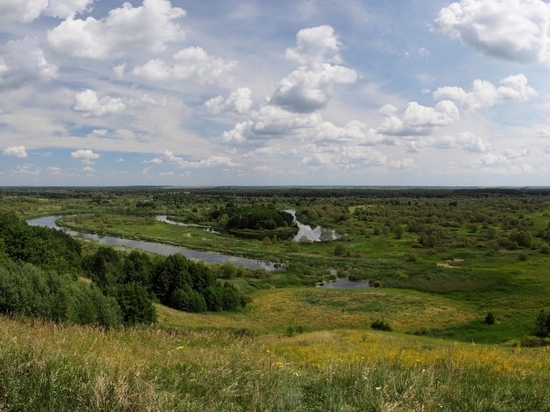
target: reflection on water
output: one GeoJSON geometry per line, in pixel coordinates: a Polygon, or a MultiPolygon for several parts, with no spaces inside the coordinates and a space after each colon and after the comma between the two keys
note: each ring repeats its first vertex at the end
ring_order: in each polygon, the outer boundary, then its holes
{"type": "Polygon", "coordinates": [[[187,225],[187,224],[170,220],[168,220],[167,215],[157,215],[156,218],[157,221],[170,224],[182,226],[186,227],[187,225]]]}
{"type": "Polygon", "coordinates": [[[294,222],[298,225],[299,230],[297,234],[294,238],[295,241],[300,241],[307,240],[315,242],[319,242],[330,241],[335,240],[340,238],[341,236],[337,234],[335,230],[322,228],[321,226],[312,227],[301,223],[296,219],[296,212],[294,209],[284,210],[284,211],[291,214],[294,218],[294,222]]]}
{"type": "Polygon", "coordinates": [[[342,279],[338,279],[334,281],[329,281],[321,283],[323,284],[319,284],[315,287],[326,288],[333,288],[337,289],[352,288],[372,288],[368,281],[353,281],[346,278],[342,279]]]}
{"type": "Polygon", "coordinates": [[[229,261],[235,264],[251,269],[256,269],[263,268],[269,271],[275,270],[279,265],[262,261],[210,252],[197,251],[191,249],[144,241],[125,239],[108,236],[103,236],[79,232],[62,228],[56,225],[55,221],[63,216],[49,216],[27,221],[30,226],[38,226],[52,228],[61,230],[73,236],[108,244],[112,245],[123,246],[147,251],[167,256],[174,254],[179,253],[189,258],[199,260],[208,263],[223,263],[229,261]]]}

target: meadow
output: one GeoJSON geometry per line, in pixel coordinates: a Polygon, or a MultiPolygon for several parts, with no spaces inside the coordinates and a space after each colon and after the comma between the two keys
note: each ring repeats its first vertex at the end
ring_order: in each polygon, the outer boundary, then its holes
{"type": "MultiPolygon", "coordinates": [[[[252,300],[245,307],[234,311],[196,313],[182,312],[156,303],[156,324],[105,329],[13,316],[0,317],[0,410],[355,411],[550,411],[549,338],[534,337],[536,314],[550,308],[550,251],[545,250],[550,238],[550,192],[511,190],[388,190],[188,189],[135,188],[131,189],[13,189],[0,191],[0,209],[27,218],[56,214],[65,216],[57,224],[84,231],[152,241],[282,263],[281,271],[247,270],[227,264],[209,266],[220,282],[231,284],[252,300]],[[299,221],[335,230],[343,237],[330,243],[264,236],[260,240],[204,231],[208,227],[221,228],[224,219],[211,212],[228,206],[249,204],[281,210],[295,208],[299,221]],[[339,277],[368,280],[377,287],[366,289],[329,289],[314,287],[316,283],[332,281],[339,277]],[[167,215],[189,226],[177,226],[155,221],[155,215],[167,215]],[[377,320],[391,326],[392,332],[374,331],[371,326],[377,320]],[[490,312],[495,322],[486,322],[490,312]]],[[[99,245],[81,240],[83,256],[95,254],[99,245]]]]}

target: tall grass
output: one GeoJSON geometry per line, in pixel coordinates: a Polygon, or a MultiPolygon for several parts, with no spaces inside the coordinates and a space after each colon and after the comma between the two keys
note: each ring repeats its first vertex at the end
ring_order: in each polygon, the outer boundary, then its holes
{"type": "Polygon", "coordinates": [[[228,332],[196,332],[176,333],[155,329],[132,329],[108,332],[81,326],[64,327],[50,323],[0,317],[0,411],[317,411],[550,411],[550,378],[547,373],[550,363],[547,351],[445,343],[373,332],[356,332],[338,331],[303,334],[291,338],[272,335],[242,338],[228,332]]]}

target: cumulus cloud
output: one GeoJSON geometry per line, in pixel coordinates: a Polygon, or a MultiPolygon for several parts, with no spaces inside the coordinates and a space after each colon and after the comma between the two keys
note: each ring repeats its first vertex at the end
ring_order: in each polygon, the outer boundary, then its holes
{"type": "Polygon", "coordinates": [[[396,140],[385,136],[378,134],[374,129],[370,128],[365,124],[359,121],[354,120],[341,127],[337,126],[330,122],[325,121],[309,131],[311,140],[316,142],[339,143],[352,143],[358,145],[373,145],[381,143],[383,144],[396,145],[396,140]]]}
{"type": "Polygon", "coordinates": [[[162,60],[158,59],[151,60],[142,66],[137,66],[133,69],[132,74],[142,77],[152,81],[162,81],[174,79],[192,79],[196,80],[201,84],[207,84],[229,82],[231,81],[230,73],[237,65],[237,61],[227,61],[221,58],[210,56],[205,50],[200,47],[190,47],[180,51],[173,55],[174,65],[170,66],[162,60]]]}
{"type": "Polygon", "coordinates": [[[480,159],[475,163],[479,165],[490,166],[508,164],[509,164],[509,160],[506,157],[489,153],[480,158],[480,159]]]}
{"type": "Polygon", "coordinates": [[[277,88],[270,99],[270,103],[284,108],[290,111],[301,113],[310,113],[325,108],[332,96],[332,86],[335,84],[351,84],[356,81],[357,75],[355,71],[341,66],[334,66],[327,63],[323,63],[313,69],[307,66],[303,66],[294,71],[288,76],[280,81],[277,88]]]}
{"type": "Polygon", "coordinates": [[[0,26],[7,22],[12,21],[21,22],[25,23],[30,22],[39,17],[42,12],[48,7],[48,0],[2,0],[0,3],[0,26]]]}
{"type": "Polygon", "coordinates": [[[274,157],[282,155],[286,154],[285,153],[278,145],[277,146],[263,147],[247,153],[243,155],[243,158],[253,158],[259,156],[270,157],[274,157]]]}
{"type": "Polygon", "coordinates": [[[26,37],[21,40],[13,40],[8,42],[0,48],[0,90],[7,89],[14,89],[26,83],[36,81],[44,81],[56,78],[57,74],[57,67],[46,60],[43,50],[38,45],[38,41],[36,38],[26,37]]]}
{"type": "Polygon", "coordinates": [[[472,91],[468,92],[459,87],[445,87],[439,88],[433,93],[433,97],[438,100],[447,99],[456,101],[463,105],[467,111],[471,112],[484,107],[490,107],[502,101],[510,100],[525,101],[537,94],[535,90],[528,85],[528,79],[522,74],[510,76],[500,81],[501,86],[497,88],[492,83],[482,80],[475,80],[472,84],[472,91]]]}
{"type": "Polygon", "coordinates": [[[406,169],[410,168],[414,166],[414,160],[411,158],[407,158],[405,159],[394,161],[390,161],[388,165],[393,169],[406,169]]]}
{"type": "Polygon", "coordinates": [[[403,136],[428,135],[432,133],[436,128],[450,124],[459,118],[459,112],[455,104],[448,100],[443,100],[433,108],[420,105],[416,102],[410,102],[407,107],[402,118],[400,118],[394,115],[388,116],[381,126],[376,131],[377,133],[390,136],[403,136]]]}
{"type": "Polygon", "coordinates": [[[301,65],[313,66],[322,62],[335,63],[341,63],[342,61],[339,52],[342,46],[335,34],[333,28],[327,25],[323,25],[318,27],[303,29],[298,32],[296,37],[298,45],[294,48],[288,48],[285,53],[285,57],[290,60],[294,61],[301,65]]]}
{"type": "Polygon", "coordinates": [[[230,95],[227,99],[220,95],[207,101],[204,106],[208,112],[215,114],[226,112],[233,112],[239,114],[243,114],[249,110],[253,103],[251,96],[251,90],[246,87],[238,89],[230,94],[230,95]]]}
{"type": "Polygon", "coordinates": [[[3,156],[8,157],[22,158],[26,158],[28,155],[25,149],[25,146],[15,146],[13,147],[9,147],[4,149],[2,153],[3,156]]]}
{"type": "Polygon", "coordinates": [[[473,134],[465,131],[457,136],[448,136],[448,135],[436,138],[432,138],[428,140],[427,145],[435,148],[444,149],[453,148],[459,146],[466,152],[472,152],[483,153],[491,150],[491,145],[485,139],[477,137],[473,134]]]}
{"type": "Polygon", "coordinates": [[[45,10],[45,14],[55,17],[66,19],[66,18],[73,17],[78,13],[82,13],[89,10],[94,0],[49,0],[49,4],[47,9],[45,10]]]}
{"type": "Polygon", "coordinates": [[[326,107],[332,95],[334,84],[353,84],[357,78],[357,73],[353,70],[342,66],[330,64],[343,62],[339,53],[342,46],[335,35],[333,28],[329,26],[320,26],[299,31],[297,35],[297,46],[286,50],[286,58],[296,62],[301,66],[279,82],[276,90],[269,99],[269,103],[297,113],[310,113],[326,107]]]}
{"type": "Polygon", "coordinates": [[[99,99],[96,92],[89,89],[76,94],[73,106],[73,110],[77,112],[81,112],[83,117],[87,117],[102,116],[102,115],[116,113],[125,110],[125,106],[122,102],[120,98],[114,98],[107,96],[99,99]]]}
{"type": "Polygon", "coordinates": [[[80,149],[76,151],[71,153],[71,157],[77,159],[88,159],[86,160],[96,159],[100,157],[99,155],[88,149],[80,149]]]}
{"type": "MultiPolygon", "coordinates": [[[[286,58],[302,65],[278,83],[276,89],[259,110],[252,112],[248,121],[238,123],[233,129],[222,134],[222,140],[226,143],[244,143],[248,140],[287,137],[309,137],[316,132],[323,133],[326,139],[351,139],[353,135],[367,135],[363,125],[351,123],[340,129],[327,125],[316,129],[324,121],[318,111],[326,107],[331,98],[334,84],[350,84],[356,82],[357,76],[355,71],[345,67],[331,64],[343,62],[339,53],[342,46],[329,25],[300,30],[297,35],[297,47],[286,49],[286,58]]],[[[211,106],[215,107],[217,101],[213,101],[211,106]]]]}
{"type": "Polygon", "coordinates": [[[550,131],[547,130],[543,128],[543,129],[538,130],[536,134],[538,138],[550,138],[550,131]]]}
{"type": "Polygon", "coordinates": [[[218,166],[223,165],[230,167],[238,166],[238,164],[232,162],[230,158],[225,156],[210,156],[209,158],[198,161],[187,161],[180,157],[174,155],[172,151],[166,150],[162,155],[150,160],[142,162],[144,163],[163,164],[168,164],[173,165],[180,168],[209,168],[218,166]]]}
{"type": "Polygon", "coordinates": [[[293,113],[275,106],[262,106],[259,111],[252,113],[251,120],[239,123],[231,131],[227,131],[222,134],[222,140],[227,143],[242,143],[249,139],[253,139],[279,138],[293,135],[316,126],[322,122],[322,118],[318,113],[304,114],[293,113]]]}
{"type": "Polygon", "coordinates": [[[301,163],[305,165],[316,166],[320,166],[332,164],[338,166],[342,166],[347,168],[351,168],[369,166],[376,166],[385,164],[387,159],[386,156],[370,147],[360,146],[348,146],[334,145],[322,146],[310,145],[307,149],[312,153],[302,159],[301,163]]]}
{"type": "Polygon", "coordinates": [[[182,40],[185,35],[176,21],[185,15],[185,11],[181,8],[173,7],[169,0],[144,0],[142,6],[134,7],[128,2],[124,3],[121,8],[110,10],[108,17],[98,20],[92,17],[83,20],[70,17],[53,29],[48,31],[48,41],[51,47],[60,54],[93,59],[105,59],[131,52],[159,52],[165,50],[167,42],[182,40]]]}
{"type": "Polygon", "coordinates": [[[462,0],[442,9],[435,22],[438,30],[445,34],[458,39],[486,55],[522,63],[537,63],[550,64],[550,40],[548,34],[550,23],[550,5],[540,0],[462,0]]]}

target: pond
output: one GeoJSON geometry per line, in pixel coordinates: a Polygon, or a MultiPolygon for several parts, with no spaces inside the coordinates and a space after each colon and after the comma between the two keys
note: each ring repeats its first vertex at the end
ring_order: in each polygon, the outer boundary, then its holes
{"type": "Polygon", "coordinates": [[[350,280],[346,278],[341,278],[343,279],[338,279],[334,281],[326,281],[318,285],[315,287],[324,288],[344,289],[351,288],[370,288],[372,287],[368,281],[358,281],[350,280]]]}
{"type": "MultiPolygon", "coordinates": [[[[63,216],[49,216],[27,221],[30,226],[38,226],[52,228],[64,231],[72,236],[117,246],[124,246],[147,251],[167,256],[174,254],[179,253],[188,258],[199,260],[208,263],[223,263],[229,261],[239,266],[239,265],[249,269],[258,269],[262,268],[271,271],[278,269],[279,265],[252,259],[221,254],[213,252],[206,252],[180,247],[144,241],[119,238],[79,232],[62,228],[56,225],[56,221],[63,216]]],[[[172,224],[177,222],[168,222],[172,224]]]]}
{"type": "Polygon", "coordinates": [[[341,236],[337,234],[335,230],[331,229],[326,229],[320,226],[313,227],[300,223],[296,218],[296,212],[294,209],[284,210],[284,211],[291,214],[294,218],[294,222],[298,225],[299,230],[297,234],[294,238],[295,241],[299,241],[305,239],[314,242],[330,241],[335,240],[340,238],[341,236]]]}

